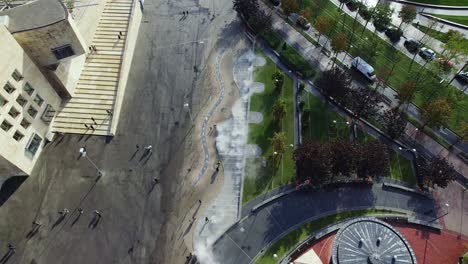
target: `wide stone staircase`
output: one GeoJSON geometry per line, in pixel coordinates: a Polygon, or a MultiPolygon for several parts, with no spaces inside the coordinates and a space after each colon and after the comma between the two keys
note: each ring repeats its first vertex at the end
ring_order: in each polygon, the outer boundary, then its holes
{"type": "Polygon", "coordinates": [[[133,0],[109,0],[106,3],[91,45],[95,47],[96,51],[91,51],[88,55],[82,72],[75,91],[75,96],[65,103],[55,118],[52,131],[55,132],[85,134],[102,135],[111,135],[112,118],[116,100],[120,74],[121,65],[125,46],[130,17],[132,10],[133,0]]]}

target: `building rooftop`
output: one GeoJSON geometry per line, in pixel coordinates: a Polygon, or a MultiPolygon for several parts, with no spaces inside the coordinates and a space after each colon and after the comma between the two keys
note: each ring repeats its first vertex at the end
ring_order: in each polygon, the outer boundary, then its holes
{"type": "Polygon", "coordinates": [[[12,8],[5,9],[0,12],[0,16],[9,16],[9,22],[7,26],[8,30],[12,33],[24,31],[42,27],[56,23],[67,18],[68,14],[66,6],[59,0],[34,0],[36,1],[25,2],[24,4],[15,6],[12,8]]]}

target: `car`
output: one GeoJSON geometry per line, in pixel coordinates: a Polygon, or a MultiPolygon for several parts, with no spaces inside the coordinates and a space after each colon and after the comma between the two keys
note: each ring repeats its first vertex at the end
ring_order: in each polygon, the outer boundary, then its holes
{"type": "Polygon", "coordinates": [[[403,32],[399,29],[393,26],[390,27],[385,30],[385,34],[393,43],[398,42],[403,35],[403,32]]]}
{"type": "Polygon", "coordinates": [[[278,6],[281,2],[281,0],[270,0],[270,1],[274,6],[278,6]]]}
{"type": "Polygon", "coordinates": [[[296,24],[300,26],[303,30],[309,30],[311,26],[311,25],[305,17],[301,16],[299,16],[296,21],[296,24]]]}
{"type": "Polygon", "coordinates": [[[417,41],[409,38],[405,40],[404,45],[408,51],[413,52],[411,53],[418,52],[422,45],[419,41],[417,41]]]}
{"type": "Polygon", "coordinates": [[[428,48],[424,47],[419,51],[419,54],[423,59],[428,60],[434,60],[436,55],[436,53],[432,50],[428,48]]]}
{"type": "Polygon", "coordinates": [[[351,65],[352,67],[356,69],[362,74],[370,81],[372,82],[375,81],[376,77],[374,68],[361,58],[360,57],[356,57],[352,60],[351,65]]]}
{"type": "Polygon", "coordinates": [[[462,82],[467,83],[468,83],[468,72],[461,71],[463,72],[459,72],[456,76],[457,79],[462,82]]]}

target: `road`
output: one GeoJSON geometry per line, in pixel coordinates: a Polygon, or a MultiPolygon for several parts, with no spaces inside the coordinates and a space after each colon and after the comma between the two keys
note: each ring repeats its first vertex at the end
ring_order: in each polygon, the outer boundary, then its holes
{"type": "Polygon", "coordinates": [[[222,260],[222,264],[237,264],[250,263],[253,258],[272,242],[290,232],[304,223],[328,214],[335,214],[337,210],[352,210],[370,208],[377,206],[415,212],[421,214],[434,207],[432,200],[423,196],[397,190],[383,189],[378,184],[371,187],[348,187],[328,190],[312,191],[298,191],[279,198],[248,215],[226,232],[214,245],[214,252],[218,260],[222,260]]]}
{"type": "Polygon", "coordinates": [[[191,126],[189,116],[182,106],[188,102],[195,116],[208,97],[206,88],[197,86],[198,79],[203,78],[204,61],[219,39],[225,40],[229,37],[225,25],[230,22],[222,13],[232,13],[232,0],[203,1],[193,0],[156,0],[145,2],[144,12],[117,133],[113,138],[67,135],[57,139],[46,147],[32,174],[0,208],[0,255],[9,242],[18,248],[9,263],[181,263],[188,252],[183,243],[175,245],[178,228],[178,222],[170,222],[186,209],[179,206],[183,200],[183,186],[185,173],[181,172],[186,142],[190,139],[191,126]],[[82,145],[86,145],[88,156],[105,174],[98,180],[96,171],[86,158],[78,158],[78,150],[82,145]],[[30,238],[25,238],[34,220],[41,224],[37,233],[30,238]],[[58,213],[65,208],[71,212],[63,220],[58,213]],[[145,155],[143,149],[147,145],[153,145],[153,151],[145,155]],[[98,210],[103,217],[95,219],[94,210],[98,210]],[[159,184],[153,185],[152,181],[155,177],[160,179],[159,184]],[[80,216],[77,208],[82,208],[85,212],[80,216]],[[182,11],[188,11],[188,15],[183,19],[182,11]],[[214,12],[218,17],[211,21],[214,12]]]}

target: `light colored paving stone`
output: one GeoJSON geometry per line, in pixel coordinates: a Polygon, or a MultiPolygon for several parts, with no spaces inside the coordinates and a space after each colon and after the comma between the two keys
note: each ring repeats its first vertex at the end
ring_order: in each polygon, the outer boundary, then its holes
{"type": "Polygon", "coordinates": [[[252,93],[263,93],[265,89],[265,87],[264,83],[257,82],[253,82],[250,87],[251,94],[252,93]]]}
{"type": "Polygon", "coordinates": [[[262,122],[263,120],[263,114],[259,112],[255,112],[251,111],[250,113],[249,111],[249,123],[253,123],[257,124],[262,122]]]}
{"type": "Polygon", "coordinates": [[[254,144],[247,144],[244,151],[245,151],[244,154],[246,158],[256,158],[261,156],[262,154],[262,150],[258,145],[254,144]]]}

